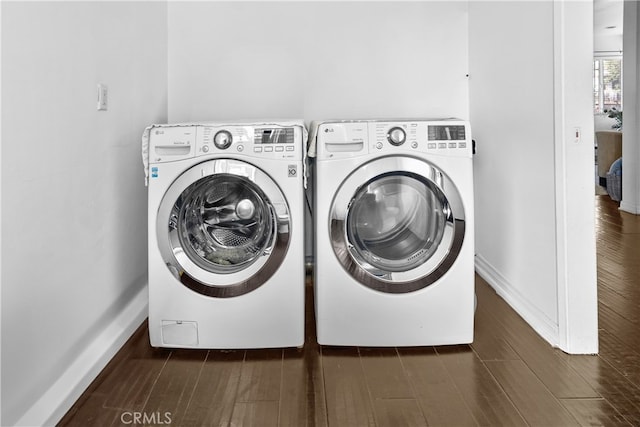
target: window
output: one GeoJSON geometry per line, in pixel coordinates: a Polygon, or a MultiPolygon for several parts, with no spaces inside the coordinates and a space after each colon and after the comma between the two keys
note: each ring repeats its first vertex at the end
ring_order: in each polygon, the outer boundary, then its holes
{"type": "Polygon", "coordinates": [[[608,57],[606,58],[594,58],[593,80],[594,102],[594,113],[603,113],[613,108],[622,110],[622,57],[608,57]]]}

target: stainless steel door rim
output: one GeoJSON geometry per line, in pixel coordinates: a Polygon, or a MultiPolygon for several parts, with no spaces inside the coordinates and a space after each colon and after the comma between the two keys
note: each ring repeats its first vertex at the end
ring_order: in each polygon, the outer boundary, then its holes
{"type": "Polygon", "coordinates": [[[444,275],[455,261],[461,249],[465,231],[465,216],[461,196],[451,179],[437,167],[427,161],[405,156],[388,156],[373,160],[359,167],[346,178],[336,193],[330,210],[329,231],[334,252],[343,267],[356,280],[369,288],[388,293],[408,293],[427,287],[444,275]]]}
{"type": "Polygon", "coordinates": [[[171,184],[160,203],[156,225],[159,250],[168,268],[180,283],[201,294],[213,297],[232,297],[242,295],[255,290],[269,279],[284,260],[290,239],[290,214],[286,198],[275,182],[262,170],[246,162],[233,159],[214,159],[195,165],[184,172],[171,184]]]}

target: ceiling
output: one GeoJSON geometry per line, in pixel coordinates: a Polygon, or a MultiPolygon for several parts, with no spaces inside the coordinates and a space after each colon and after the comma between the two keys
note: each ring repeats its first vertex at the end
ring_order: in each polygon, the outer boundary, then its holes
{"type": "Polygon", "coordinates": [[[623,10],[624,0],[594,0],[594,51],[605,50],[622,50],[623,18],[623,10]]]}

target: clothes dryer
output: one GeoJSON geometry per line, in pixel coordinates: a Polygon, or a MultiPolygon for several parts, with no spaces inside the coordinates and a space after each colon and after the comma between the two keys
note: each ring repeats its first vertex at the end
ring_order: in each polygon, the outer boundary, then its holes
{"type": "Polygon", "coordinates": [[[315,302],[318,343],[326,345],[387,346],[415,346],[471,343],[473,339],[474,311],[474,226],[472,144],[469,124],[463,120],[413,120],[324,122],[316,125],[315,231],[316,235],[315,302]]]}
{"type": "Polygon", "coordinates": [[[302,122],[265,122],[256,123],[218,123],[150,126],[145,132],[146,149],[149,171],[149,247],[149,330],[151,345],[155,347],[208,348],[213,349],[298,347],[304,344],[304,236],[303,161],[306,133],[302,122]]]}

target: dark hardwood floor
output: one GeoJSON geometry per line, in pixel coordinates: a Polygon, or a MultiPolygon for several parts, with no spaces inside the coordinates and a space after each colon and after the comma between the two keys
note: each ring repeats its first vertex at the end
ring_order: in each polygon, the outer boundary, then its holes
{"type": "Polygon", "coordinates": [[[499,426],[640,425],[640,217],[621,213],[608,196],[596,196],[600,343],[600,354],[596,356],[570,356],[549,346],[480,278],[476,278],[478,300],[475,340],[472,345],[413,348],[347,348],[319,347],[315,341],[311,283],[308,287],[307,341],[303,349],[228,351],[211,351],[154,349],[149,346],[146,325],[142,326],[104,370],[61,421],[62,426],[114,425],[237,426],[499,426]]]}

